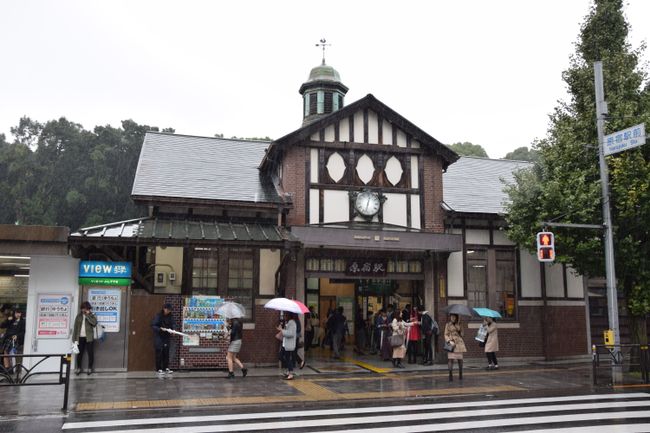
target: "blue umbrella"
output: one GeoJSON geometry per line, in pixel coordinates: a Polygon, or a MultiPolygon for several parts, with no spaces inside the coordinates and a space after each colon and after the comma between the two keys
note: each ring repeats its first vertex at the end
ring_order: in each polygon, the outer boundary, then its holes
{"type": "Polygon", "coordinates": [[[473,308],[473,309],[479,316],[483,317],[500,318],[502,317],[500,313],[494,310],[493,310],[486,308],[473,308]]]}

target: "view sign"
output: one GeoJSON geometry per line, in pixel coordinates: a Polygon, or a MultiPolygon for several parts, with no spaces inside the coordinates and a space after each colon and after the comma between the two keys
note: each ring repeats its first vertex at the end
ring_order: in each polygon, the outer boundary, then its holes
{"type": "Polygon", "coordinates": [[[131,278],[131,262],[112,262],[90,261],[81,261],[79,268],[79,277],[82,278],[86,277],[89,278],[131,278]]]}
{"type": "Polygon", "coordinates": [[[645,142],[646,137],[644,124],[640,124],[611,134],[604,137],[603,149],[604,155],[609,155],[643,145],[645,142]]]}

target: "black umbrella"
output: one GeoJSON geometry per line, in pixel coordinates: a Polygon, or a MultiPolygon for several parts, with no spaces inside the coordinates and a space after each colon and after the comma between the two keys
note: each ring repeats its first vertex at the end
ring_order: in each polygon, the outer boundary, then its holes
{"type": "Polygon", "coordinates": [[[447,306],[445,310],[447,314],[454,314],[466,316],[474,316],[475,314],[470,308],[465,305],[459,304],[452,304],[447,306]]]}

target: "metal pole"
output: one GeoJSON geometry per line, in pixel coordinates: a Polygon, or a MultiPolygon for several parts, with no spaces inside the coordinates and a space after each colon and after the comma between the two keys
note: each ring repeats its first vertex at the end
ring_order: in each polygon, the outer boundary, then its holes
{"type": "MultiPolygon", "coordinates": [[[[607,112],[607,106],[604,95],[602,62],[598,61],[594,63],[596,106],[597,126],[599,149],[599,160],[602,196],[602,207],[604,227],[605,264],[606,272],[608,307],[609,327],[614,333],[614,342],[617,346],[621,343],[620,339],[615,268],[613,241],[609,196],[609,190],[608,169],[604,154],[604,125],[607,112]]],[[[622,379],[622,370],[616,367],[615,361],[612,361],[612,377],[613,383],[620,383],[622,379]]],[[[618,359],[618,348],[614,345],[613,359],[618,359]]]]}

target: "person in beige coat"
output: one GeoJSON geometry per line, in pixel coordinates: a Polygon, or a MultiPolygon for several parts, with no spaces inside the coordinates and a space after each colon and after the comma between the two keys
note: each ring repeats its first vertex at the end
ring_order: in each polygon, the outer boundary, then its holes
{"type": "Polygon", "coordinates": [[[454,314],[449,314],[449,320],[445,326],[444,337],[446,342],[451,344],[455,350],[447,353],[448,359],[449,381],[453,381],[453,364],[454,360],[458,360],[459,374],[458,376],[459,380],[463,380],[463,354],[467,351],[463,337],[463,330],[458,315],[454,314]]]}
{"type": "Polygon", "coordinates": [[[406,353],[406,346],[407,330],[408,328],[406,323],[405,323],[400,315],[394,318],[391,324],[392,332],[392,336],[397,335],[402,335],[402,345],[397,346],[392,348],[392,362],[394,367],[401,368],[405,368],[401,362],[404,357],[406,353]]]}
{"type": "Polygon", "coordinates": [[[496,352],[499,350],[498,333],[497,325],[492,318],[488,317],[484,319],[484,324],[487,328],[487,334],[484,351],[485,351],[488,361],[488,365],[487,370],[497,369],[499,368],[498,363],[496,356],[496,352]]]}

